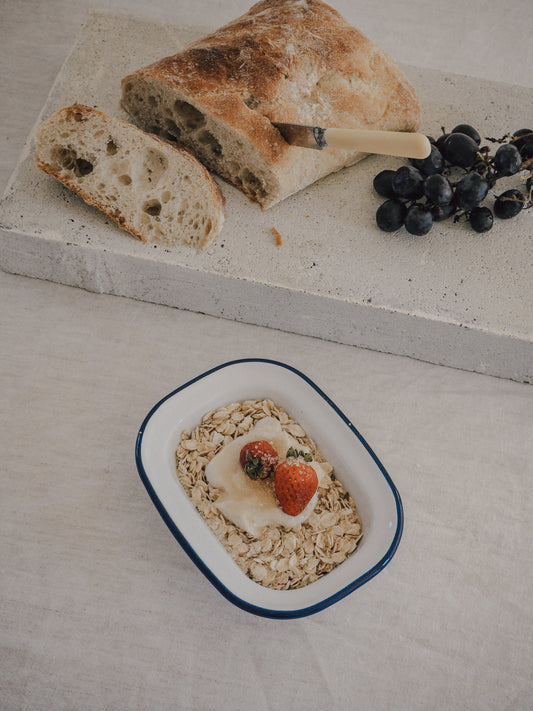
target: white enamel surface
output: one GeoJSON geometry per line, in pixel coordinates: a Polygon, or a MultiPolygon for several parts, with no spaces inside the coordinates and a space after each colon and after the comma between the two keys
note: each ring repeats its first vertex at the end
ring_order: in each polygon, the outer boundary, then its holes
{"type": "Polygon", "coordinates": [[[371,574],[376,566],[384,565],[391,546],[401,531],[396,498],[389,482],[364,445],[339,414],[309,382],[296,372],[274,362],[254,361],[241,361],[227,365],[196,380],[163,401],[146,421],[140,444],[140,457],[142,468],[158,501],[200,561],[204,564],[236,603],[268,611],[272,615],[299,614],[307,608],[329,604],[328,600],[362,577],[371,574]],[[228,402],[269,397],[288,411],[317,443],[338,477],[356,501],[363,525],[363,537],[355,553],[333,571],[314,583],[298,590],[280,591],[265,588],[249,579],[238,567],[207,526],[177,479],[175,464],[175,452],[182,430],[194,427],[205,413],[228,402]]]}

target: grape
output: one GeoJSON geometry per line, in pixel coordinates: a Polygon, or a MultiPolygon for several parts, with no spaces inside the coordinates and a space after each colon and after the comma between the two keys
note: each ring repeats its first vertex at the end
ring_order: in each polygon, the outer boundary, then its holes
{"type": "Polygon", "coordinates": [[[529,159],[533,158],[533,138],[528,138],[530,139],[525,140],[523,144],[519,148],[520,155],[523,161],[529,160],[529,159]]]}
{"type": "Polygon", "coordinates": [[[459,133],[451,133],[444,142],[442,148],[442,153],[445,159],[453,165],[465,168],[471,168],[476,161],[477,157],[478,147],[474,140],[465,134],[459,133]]]}
{"type": "Polygon", "coordinates": [[[390,199],[383,203],[378,209],[376,213],[376,221],[379,228],[384,231],[391,232],[398,230],[404,223],[406,212],[406,207],[401,201],[394,199],[390,199]]]}
{"type": "Polygon", "coordinates": [[[494,205],[494,212],[497,217],[501,219],[508,219],[517,215],[526,204],[526,198],[518,189],[511,189],[506,191],[496,198],[494,205]]]}
{"type": "Polygon", "coordinates": [[[518,148],[529,138],[533,137],[533,129],[529,129],[525,128],[526,129],[521,129],[513,133],[513,144],[518,148]]]}
{"type": "Polygon", "coordinates": [[[395,173],[395,170],[383,170],[375,176],[373,183],[373,187],[380,196],[387,198],[392,198],[396,196],[392,186],[392,179],[395,173]]]}
{"type": "Polygon", "coordinates": [[[466,210],[470,210],[477,206],[481,203],[488,193],[489,185],[486,179],[478,173],[474,172],[468,174],[461,179],[455,188],[454,197],[455,204],[460,208],[466,210]]]}
{"type": "Polygon", "coordinates": [[[513,144],[504,144],[499,147],[496,152],[494,158],[494,168],[501,176],[510,176],[516,174],[520,169],[522,163],[522,159],[518,149],[513,144]]]}
{"type": "Polygon", "coordinates": [[[408,208],[405,220],[405,228],[409,233],[418,236],[426,235],[431,229],[433,222],[432,214],[429,210],[420,205],[415,203],[408,208]]]}
{"type": "Polygon", "coordinates": [[[442,154],[442,150],[444,143],[450,134],[448,133],[444,133],[436,140],[435,144],[438,149],[442,154]]]}
{"type": "Polygon", "coordinates": [[[412,166],[402,166],[396,170],[392,181],[392,185],[395,192],[398,196],[410,199],[419,199],[423,194],[423,177],[419,170],[412,166]]]}
{"type": "Polygon", "coordinates": [[[493,214],[488,207],[476,207],[470,212],[469,219],[470,225],[476,232],[481,233],[489,231],[493,225],[493,214]]]}
{"type": "Polygon", "coordinates": [[[439,174],[434,174],[425,179],[423,186],[425,195],[431,204],[441,206],[447,205],[451,202],[453,195],[453,190],[447,178],[439,174]]]}
{"type": "Polygon", "coordinates": [[[454,128],[451,133],[461,133],[468,136],[479,146],[481,142],[481,138],[479,134],[476,129],[471,126],[467,124],[460,124],[454,128]]]}
{"type": "Polygon", "coordinates": [[[432,216],[434,222],[438,222],[443,221],[447,219],[457,211],[456,205],[450,204],[448,205],[442,205],[444,206],[435,205],[431,208],[431,212],[432,216]]]}
{"type": "Polygon", "coordinates": [[[435,145],[431,145],[431,151],[429,156],[423,159],[411,159],[412,165],[420,171],[423,176],[429,176],[437,173],[441,173],[444,167],[444,160],[440,151],[435,145]]]}
{"type": "Polygon", "coordinates": [[[527,160],[533,157],[533,129],[524,128],[514,132],[512,144],[519,150],[521,157],[523,161],[527,160]]]}

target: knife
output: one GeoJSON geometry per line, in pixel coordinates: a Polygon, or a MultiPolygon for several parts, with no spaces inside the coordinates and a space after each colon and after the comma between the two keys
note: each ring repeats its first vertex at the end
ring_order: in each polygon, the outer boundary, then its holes
{"type": "Polygon", "coordinates": [[[321,150],[327,147],[346,149],[355,149],[365,153],[370,153],[418,159],[423,159],[429,156],[431,151],[431,145],[426,135],[417,133],[384,131],[359,129],[325,128],[295,124],[273,122],[274,126],[278,129],[284,139],[291,145],[321,150]]]}

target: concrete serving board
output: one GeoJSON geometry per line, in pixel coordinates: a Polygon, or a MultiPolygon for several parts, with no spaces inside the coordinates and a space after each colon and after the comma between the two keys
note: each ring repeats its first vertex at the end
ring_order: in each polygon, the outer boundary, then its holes
{"type": "MultiPolygon", "coordinates": [[[[216,241],[203,252],[184,246],[170,248],[139,243],[35,166],[33,130],[0,204],[0,266],[6,271],[49,280],[101,293],[120,295],[390,353],[525,382],[533,382],[533,210],[526,210],[513,220],[497,221],[490,232],[481,236],[450,220],[435,226],[428,236],[416,238],[402,230],[392,235],[380,232],[375,225],[375,212],[380,202],[372,187],[372,179],[379,170],[404,164],[403,160],[371,155],[357,165],[330,176],[264,212],[231,186],[217,179],[226,197],[226,224],[216,241]],[[277,247],[272,228],[281,232],[282,245],[277,247]]],[[[119,106],[121,78],[133,70],[178,50],[206,32],[204,28],[180,26],[98,9],[89,14],[36,122],[36,126],[56,110],[77,101],[127,119],[119,106]]],[[[470,122],[485,136],[496,137],[530,124],[533,90],[412,67],[403,67],[419,94],[423,110],[422,132],[434,135],[459,123],[470,122]]],[[[509,183],[518,187],[521,179],[516,175],[509,183]]]]}

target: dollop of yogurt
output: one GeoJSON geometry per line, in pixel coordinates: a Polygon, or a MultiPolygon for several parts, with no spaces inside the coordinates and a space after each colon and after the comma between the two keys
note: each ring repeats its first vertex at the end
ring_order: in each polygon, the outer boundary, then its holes
{"type": "MultiPolygon", "coordinates": [[[[210,485],[219,489],[219,495],[214,504],[229,520],[240,528],[257,537],[267,525],[298,526],[309,518],[316,505],[318,497],[318,490],[302,513],[297,516],[291,516],[283,512],[276,500],[272,480],[251,480],[244,472],[239,462],[240,451],[245,444],[257,440],[266,440],[273,446],[282,460],[286,457],[287,451],[291,446],[303,451],[309,451],[283,430],[277,418],[267,417],[262,419],[247,433],[238,437],[227,445],[206,465],[206,477],[210,485]]],[[[314,461],[308,463],[316,470],[320,488],[329,478],[332,467],[327,463],[321,463],[314,461]]]]}

